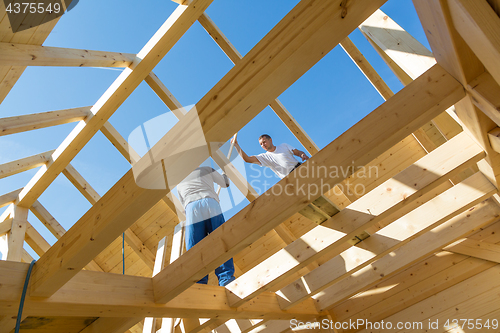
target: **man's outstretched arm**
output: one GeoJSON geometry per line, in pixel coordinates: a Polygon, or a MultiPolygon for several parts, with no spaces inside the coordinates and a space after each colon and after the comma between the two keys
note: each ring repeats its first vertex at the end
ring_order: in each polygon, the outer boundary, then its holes
{"type": "Polygon", "coordinates": [[[233,137],[233,139],[231,141],[232,144],[234,141],[234,146],[239,154],[245,162],[250,163],[260,164],[260,163],[256,156],[248,156],[241,148],[238,143],[236,138],[233,137]]]}
{"type": "Polygon", "coordinates": [[[303,160],[302,161],[308,160],[309,158],[304,152],[297,149],[293,149],[292,151],[294,155],[299,157],[303,160]]]}

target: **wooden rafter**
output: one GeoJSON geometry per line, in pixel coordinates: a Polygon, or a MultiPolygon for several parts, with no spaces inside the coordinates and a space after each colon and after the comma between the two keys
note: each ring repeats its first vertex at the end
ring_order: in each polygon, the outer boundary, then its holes
{"type": "Polygon", "coordinates": [[[18,116],[4,118],[0,119],[0,135],[7,135],[27,131],[79,121],[84,119],[91,114],[90,107],[82,107],[78,108],[68,109],[56,111],[50,111],[41,113],[18,116]]]}
{"type": "Polygon", "coordinates": [[[0,179],[22,172],[38,167],[45,164],[49,161],[52,154],[55,151],[53,150],[38,154],[0,165],[0,179]]]}
{"type": "Polygon", "coordinates": [[[135,54],[86,50],[42,46],[10,43],[0,43],[0,52],[1,56],[0,65],[5,66],[64,66],[87,67],[128,67],[135,60],[135,54]]]}

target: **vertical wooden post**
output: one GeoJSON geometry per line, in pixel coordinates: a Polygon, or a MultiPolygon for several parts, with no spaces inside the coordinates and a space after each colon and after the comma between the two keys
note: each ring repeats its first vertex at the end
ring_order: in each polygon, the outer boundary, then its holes
{"type": "Polygon", "coordinates": [[[14,206],[12,216],[13,217],[11,230],[8,235],[8,247],[7,260],[16,261],[20,262],[22,257],[23,251],[23,247],[27,225],[28,208],[18,207],[20,206],[14,206]]]}

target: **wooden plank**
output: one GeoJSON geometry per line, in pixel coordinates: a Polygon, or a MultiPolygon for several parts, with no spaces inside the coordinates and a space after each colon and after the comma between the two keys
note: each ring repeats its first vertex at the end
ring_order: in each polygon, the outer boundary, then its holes
{"type": "Polygon", "coordinates": [[[86,67],[128,67],[135,60],[135,54],[77,49],[53,47],[34,45],[7,43],[0,42],[1,66],[63,66],[86,67]]]}
{"type": "MultiPolygon", "coordinates": [[[[155,288],[159,288],[158,301],[168,299],[190,284],[195,282],[205,274],[219,265],[241,249],[262,235],[313,200],[310,193],[305,193],[295,190],[291,195],[281,196],[275,191],[269,191],[241,211],[219,228],[185,254],[186,259],[172,264],[154,278],[155,288]],[[249,217],[256,222],[251,224],[247,223],[249,217]],[[211,254],[212,258],[208,260],[207,253],[211,254]],[[161,279],[168,279],[168,283],[161,279]],[[203,252],[203,265],[201,260],[203,252]]],[[[435,112],[425,110],[430,106],[424,106],[421,102],[431,103],[432,95],[423,96],[420,86],[425,85],[427,91],[436,92],[446,86],[449,90],[451,82],[431,88],[427,85],[440,77],[448,77],[438,66],[433,68],[413,82],[333,142],[311,158],[306,164],[323,165],[334,165],[345,169],[349,165],[363,165],[401,140],[414,130],[422,125],[422,119],[430,119],[448,106],[446,102],[438,104],[440,109],[435,112]],[[400,110],[400,103],[404,104],[407,111],[405,115],[411,117],[410,105],[419,109],[417,119],[412,120],[411,124],[402,124],[409,121],[395,116],[395,110],[400,110]],[[389,123],[401,131],[388,133],[374,126],[380,118],[389,123]],[[341,153],[341,147],[349,146],[349,152],[341,153]],[[428,114],[431,118],[424,117],[422,111],[428,114]],[[355,139],[361,137],[366,139],[356,142],[355,139]],[[420,102],[410,102],[414,98],[420,102]],[[348,158],[344,159],[344,154],[348,154],[348,158]]],[[[313,184],[317,186],[331,186],[343,180],[342,174],[331,178],[315,174],[308,177],[298,177],[297,170],[274,186],[289,186],[294,189],[313,184]]],[[[459,94],[463,96],[463,89],[456,85],[459,94]]],[[[322,189],[317,195],[327,190],[322,189]]]]}
{"type": "Polygon", "coordinates": [[[142,320],[142,318],[125,318],[115,317],[117,318],[109,317],[104,318],[99,318],[83,329],[78,333],[97,333],[101,332],[112,333],[123,333],[142,320]]]}
{"type": "Polygon", "coordinates": [[[8,205],[14,202],[18,196],[22,189],[20,189],[1,195],[0,196],[0,208],[8,205]]]}
{"type": "Polygon", "coordinates": [[[124,70],[115,81],[94,105],[90,110],[94,116],[88,117],[85,124],[81,123],[77,126],[56,150],[53,156],[54,160],[44,169],[37,173],[19,195],[18,204],[24,207],[29,207],[44,191],[75,156],[104,124],[117,109],[144,79],[210,4],[212,0],[195,0],[188,6],[179,6],[138,54],[136,59],[130,69],[124,70]]]}
{"type": "MultiPolygon", "coordinates": [[[[433,54],[382,11],[379,9],[367,20],[360,27],[361,31],[374,47],[394,73],[398,76],[403,84],[406,85],[436,63],[433,54]]],[[[428,152],[432,151],[446,140],[436,123],[444,124],[456,135],[462,130],[458,124],[449,116],[443,112],[439,118],[428,123],[423,128],[416,131],[414,135],[428,152]],[[429,129],[438,129],[432,133],[429,133],[429,129]]]]}
{"type": "MultiPolygon", "coordinates": [[[[376,231],[371,229],[378,224],[379,228],[392,222],[436,195],[434,189],[448,179],[450,173],[457,172],[464,168],[464,164],[474,163],[485,156],[482,151],[465,133],[451,141],[447,147],[442,147],[433,154],[426,155],[415,164],[396,176],[375,190],[367,194],[327,221],[324,226],[318,226],[296,241],[243,275],[226,287],[231,294],[229,298],[232,306],[237,306],[250,299],[260,292],[281,281],[289,274],[296,271],[310,262],[327,253],[340,253],[350,246],[345,243],[365,230],[376,231]],[[458,152],[468,146],[460,158],[458,152]],[[402,179],[405,183],[411,186],[401,184],[402,179]],[[454,158],[458,159],[452,162],[454,158]]],[[[302,296],[309,288],[296,289],[291,287],[289,292],[296,292],[302,296]]],[[[293,297],[287,294],[282,297],[287,300],[293,297]]]]}
{"type": "MultiPolygon", "coordinates": [[[[381,320],[444,290],[473,276],[495,265],[495,263],[442,251],[433,255],[410,267],[402,272],[384,280],[370,289],[351,298],[335,307],[334,311],[340,321],[356,320],[360,318],[368,319],[373,322],[381,320]]],[[[499,222],[494,224],[470,236],[470,239],[481,240],[494,243],[500,241],[499,233],[500,229],[499,222]]]]}
{"type": "MultiPolygon", "coordinates": [[[[58,240],[66,233],[66,231],[58,222],[45,208],[38,200],[29,208],[32,212],[47,228],[58,240]]],[[[100,271],[104,270],[96,262],[92,260],[85,268],[89,270],[100,271]]]]}
{"type": "Polygon", "coordinates": [[[500,245],[490,243],[486,242],[478,241],[471,239],[465,239],[457,243],[452,244],[443,249],[444,250],[465,255],[474,257],[498,263],[500,263],[500,245]]]}
{"type": "Polygon", "coordinates": [[[12,217],[12,226],[10,231],[8,235],[8,251],[6,259],[13,261],[21,261],[23,245],[24,243],[27,224],[28,209],[18,206],[14,206],[12,217]]]}
{"type": "Polygon", "coordinates": [[[47,163],[49,160],[54,150],[53,150],[35,155],[17,160],[0,165],[0,179],[22,172],[38,167],[47,163]]]}
{"type": "Polygon", "coordinates": [[[1,236],[7,233],[11,230],[12,224],[12,218],[8,218],[1,222],[0,223],[0,236],[1,236]]]}
{"type": "Polygon", "coordinates": [[[436,63],[433,54],[382,11],[379,9],[360,25],[360,30],[370,38],[390,58],[406,73],[414,80],[416,78],[436,63]]]}
{"type": "Polygon", "coordinates": [[[402,247],[407,243],[430,229],[434,228],[490,196],[487,190],[493,187],[481,174],[476,174],[433,199],[423,204],[405,216],[354,247],[350,248],[297,281],[280,290],[282,308],[287,309],[303,300],[324,290],[342,279],[358,272],[373,262],[402,247]],[[483,180],[483,189],[486,193],[479,189],[479,180],[483,180]]]}
{"type": "Polygon", "coordinates": [[[136,163],[140,158],[139,154],[135,151],[114,127],[108,121],[102,126],[100,130],[125,158],[129,163],[136,163]]]}
{"type": "Polygon", "coordinates": [[[178,119],[182,118],[187,112],[182,105],[173,95],[152,71],[145,79],[146,82],[178,119]]]}
{"type": "Polygon", "coordinates": [[[83,107],[79,108],[67,109],[62,110],[17,116],[2,118],[0,120],[0,135],[6,135],[54,126],[83,120],[91,114],[90,107],[83,107]]]}
{"type": "Polygon", "coordinates": [[[499,126],[488,133],[488,137],[491,145],[493,149],[495,152],[500,153],[500,130],[499,126]]]}
{"type": "Polygon", "coordinates": [[[26,232],[25,239],[26,243],[40,256],[41,256],[49,249],[51,245],[47,242],[29,222],[27,222],[26,232]]]}
{"type": "Polygon", "coordinates": [[[486,115],[500,127],[500,87],[488,72],[485,72],[470,82],[467,86],[468,91],[471,96],[473,104],[486,114],[486,115]]]}
{"type": "Polygon", "coordinates": [[[69,162],[66,167],[62,172],[66,177],[78,190],[93,206],[100,198],[100,196],[81,175],[69,162]]]}
{"type": "Polygon", "coordinates": [[[280,101],[277,99],[269,103],[271,108],[296,138],[304,147],[311,155],[315,154],[319,151],[319,147],[315,144],[313,140],[293,117],[291,114],[280,101]]]}
{"type": "Polygon", "coordinates": [[[489,199],[488,201],[476,205],[473,210],[468,210],[453,218],[443,224],[406,244],[395,251],[396,256],[387,256],[375,262],[371,265],[371,269],[363,271],[361,274],[351,276],[329,287],[320,295],[312,297],[317,301],[318,309],[324,309],[329,308],[340,301],[349,297],[357,293],[378,282],[383,278],[400,270],[408,266],[413,262],[438,250],[459,238],[469,234],[484,226],[496,221],[499,218],[492,215],[498,215],[499,207],[489,199]]]}
{"type": "MultiPolygon", "coordinates": [[[[500,271],[500,267],[497,265],[479,274],[445,290],[388,318],[388,320],[397,322],[400,318],[407,318],[409,313],[412,317],[412,321],[417,321],[430,319],[434,323],[437,318],[444,319],[440,315],[450,318],[462,318],[464,314],[470,314],[474,319],[494,310],[497,303],[494,295],[500,290],[499,286],[491,287],[491,282],[498,278],[500,271]],[[463,302],[467,306],[461,306],[463,302]],[[457,317],[453,314],[456,313],[457,317]]],[[[445,323],[446,320],[439,320],[440,327],[445,323]]],[[[419,330],[415,329],[414,332],[424,332],[423,328],[419,330]]]]}
{"type": "Polygon", "coordinates": [[[500,58],[500,18],[491,7],[486,0],[473,1],[467,0],[451,0],[449,3],[449,9],[455,28],[495,80],[500,84],[500,67],[498,59],[500,58]]]}
{"type": "MultiPolygon", "coordinates": [[[[158,244],[156,255],[154,261],[153,276],[161,271],[165,265],[166,254],[167,250],[166,238],[163,238],[158,244]]],[[[143,324],[143,333],[156,333],[156,318],[150,317],[145,317],[143,324]]]]}
{"type": "MultiPolygon", "coordinates": [[[[441,253],[439,264],[446,266],[446,268],[431,276],[426,278],[410,286],[404,291],[398,292],[387,298],[381,303],[380,302],[367,308],[352,316],[350,320],[356,320],[360,318],[368,319],[372,322],[383,320],[399,312],[441,292],[476,275],[481,272],[495,265],[478,259],[471,258],[449,264],[446,258],[447,254],[441,253]]],[[[428,269],[428,265],[419,265],[424,271],[428,269]]],[[[352,332],[354,330],[344,330],[343,333],[352,332]]],[[[423,262],[429,264],[431,260],[428,259],[423,262]]],[[[410,271],[414,273],[415,269],[410,271]]],[[[341,319],[345,321],[350,319],[341,319]]],[[[337,310],[337,306],[333,309],[337,310]]]]}
{"type": "MultiPolygon", "coordinates": [[[[233,309],[228,306],[224,288],[218,286],[196,285],[188,289],[179,297],[165,305],[154,304],[154,299],[151,278],[89,271],[80,271],[74,278],[49,298],[45,299],[28,295],[25,303],[24,310],[27,315],[36,316],[64,316],[113,317],[130,318],[134,312],[136,317],[148,316],[162,317],[167,315],[190,318],[204,317],[208,318],[222,315],[235,318],[256,318],[285,319],[300,318],[304,319],[319,316],[312,301],[290,311],[281,311],[273,293],[266,293],[257,299],[254,304],[237,309],[233,309]]],[[[0,280],[3,288],[0,298],[0,310],[2,314],[9,315],[17,313],[16,307],[29,264],[5,261],[0,261],[0,280]]]]}
{"type": "Polygon", "coordinates": [[[349,37],[346,37],[340,44],[346,53],[348,54],[351,59],[362,72],[374,87],[381,96],[386,100],[395,95],[385,82],[367,60],[359,50],[350,39],[349,37]]]}
{"type": "Polygon", "coordinates": [[[45,208],[39,201],[36,201],[31,207],[30,209],[35,216],[40,220],[54,236],[58,239],[64,235],[66,231],[57,221],[45,208]]]}

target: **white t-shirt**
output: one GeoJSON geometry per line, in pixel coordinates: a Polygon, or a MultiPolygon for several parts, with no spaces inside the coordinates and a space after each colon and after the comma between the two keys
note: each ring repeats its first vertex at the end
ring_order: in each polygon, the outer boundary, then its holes
{"type": "Polygon", "coordinates": [[[271,168],[276,174],[276,175],[282,179],[288,175],[293,168],[297,165],[298,161],[294,157],[293,152],[294,148],[288,144],[283,143],[275,147],[277,148],[272,152],[266,152],[255,156],[263,167],[264,166],[271,168]]]}
{"type": "Polygon", "coordinates": [[[216,183],[222,187],[225,188],[229,186],[229,181],[226,175],[221,175],[211,167],[199,167],[189,174],[182,182],[177,185],[177,190],[181,204],[185,207],[191,202],[205,198],[213,198],[219,202],[219,198],[214,189],[214,183],[216,183]]]}

